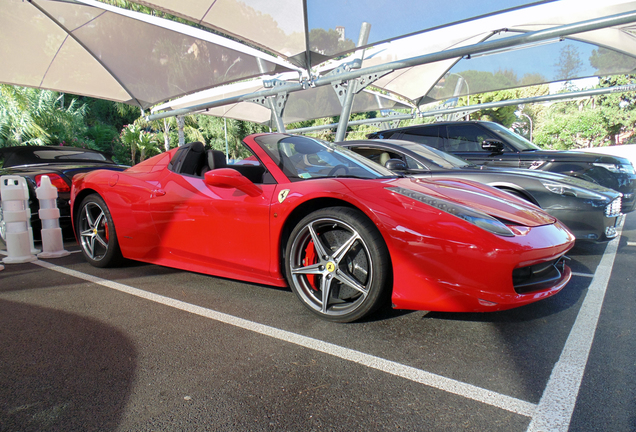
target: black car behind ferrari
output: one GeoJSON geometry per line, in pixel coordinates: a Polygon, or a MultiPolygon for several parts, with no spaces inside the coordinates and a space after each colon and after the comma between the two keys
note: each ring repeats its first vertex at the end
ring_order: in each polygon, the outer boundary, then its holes
{"type": "Polygon", "coordinates": [[[484,121],[461,121],[425,124],[376,132],[367,136],[373,139],[399,139],[427,145],[436,149],[451,153],[477,164],[499,167],[516,168],[526,168],[565,174],[594,182],[623,193],[622,213],[632,212],[636,207],[636,173],[629,159],[618,157],[574,151],[551,151],[543,150],[524,138],[496,123],[484,121]]]}
{"type": "MultiPolygon", "coordinates": [[[[27,181],[29,192],[29,201],[32,217],[31,221],[35,237],[39,237],[41,225],[38,215],[39,205],[34,189],[39,186],[41,177],[45,175],[49,176],[51,182],[58,190],[58,197],[57,204],[60,211],[60,225],[65,236],[72,236],[69,201],[72,178],[75,174],[100,169],[124,170],[128,167],[116,164],[111,158],[102,152],[86,149],[73,147],[33,146],[17,146],[0,148],[0,176],[7,175],[15,175],[24,177],[27,181]]],[[[5,226],[0,204],[0,236],[5,240],[5,226]]]]}
{"type": "Polygon", "coordinates": [[[575,234],[577,240],[594,241],[606,241],[617,236],[616,226],[619,222],[621,203],[621,193],[587,181],[564,175],[549,172],[514,169],[495,168],[474,165],[457,157],[421,144],[396,140],[363,140],[361,141],[347,141],[339,144],[350,149],[395,171],[418,177],[432,178],[449,177],[480,182],[501,189],[532,202],[560,220],[575,234]]]}

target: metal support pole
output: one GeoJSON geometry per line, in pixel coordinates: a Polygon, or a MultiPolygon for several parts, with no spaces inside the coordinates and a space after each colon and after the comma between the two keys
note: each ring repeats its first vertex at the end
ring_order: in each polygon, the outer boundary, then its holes
{"type": "Polygon", "coordinates": [[[224,118],[224,128],[225,138],[226,162],[230,161],[229,160],[229,148],[227,136],[227,120],[228,119],[224,118]]]}
{"type": "MultiPolygon", "coordinates": [[[[266,97],[265,99],[259,100],[255,100],[252,102],[260,103],[269,108],[271,112],[271,115],[275,122],[277,129],[277,131],[282,133],[285,132],[285,126],[283,121],[282,116],[287,99],[287,95],[286,93],[281,98],[281,94],[276,95],[276,100],[273,99],[273,96],[266,97]]],[[[258,67],[260,72],[264,74],[266,70],[263,59],[257,57],[256,59],[258,67]]]]}
{"type": "MultiPolygon", "coordinates": [[[[349,80],[346,86],[346,92],[344,102],[341,98],[342,108],[338,127],[336,133],[335,140],[336,142],[343,141],[345,137],[351,113],[355,95],[358,91],[362,90],[359,85],[359,78],[349,80]]],[[[371,26],[372,25],[364,21],[361,28],[357,46],[360,47],[367,44],[371,26]]],[[[361,50],[355,54],[357,58],[359,53],[360,65],[364,56],[364,50],[361,50]]]]}
{"type": "Polygon", "coordinates": [[[282,114],[284,110],[287,100],[288,95],[286,93],[277,95],[275,101],[270,99],[269,101],[272,106],[271,111],[272,109],[272,114],[276,123],[277,131],[283,133],[285,132],[285,126],[282,118],[282,114]]]}
{"type": "Polygon", "coordinates": [[[184,116],[180,115],[176,117],[178,128],[178,145],[179,147],[184,145],[185,143],[184,129],[185,125],[185,120],[184,116]]]}
{"type": "Polygon", "coordinates": [[[335,140],[337,142],[344,141],[345,136],[348,125],[354,98],[355,94],[354,89],[355,80],[351,80],[347,86],[345,98],[343,103],[341,112],[340,119],[336,133],[335,140]]]}

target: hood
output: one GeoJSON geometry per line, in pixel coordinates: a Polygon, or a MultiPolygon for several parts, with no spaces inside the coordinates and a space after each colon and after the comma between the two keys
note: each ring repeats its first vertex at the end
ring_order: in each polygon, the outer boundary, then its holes
{"type": "Polygon", "coordinates": [[[500,220],[508,221],[516,225],[532,227],[546,225],[555,223],[556,219],[532,204],[512,196],[495,188],[472,181],[453,179],[438,179],[404,178],[389,182],[390,186],[408,189],[446,200],[478,210],[500,220]]]}
{"type": "Polygon", "coordinates": [[[552,161],[567,161],[593,163],[608,163],[621,165],[630,164],[632,163],[626,158],[608,155],[604,155],[592,153],[588,153],[579,151],[564,151],[542,150],[522,152],[520,154],[521,159],[541,160],[552,161]]]}
{"type": "Polygon", "coordinates": [[[620,193],[595,183],[564,174],[554,173],[547,171],[523,169],[488,167],[484,166],[481,171],[497,174],[511,175],[520,176],[524,178],[533,178],[540,181],[545,180],[562,183],[567,185],[589,190],[608,198],[613,199],[621,195],[620,193]]]}

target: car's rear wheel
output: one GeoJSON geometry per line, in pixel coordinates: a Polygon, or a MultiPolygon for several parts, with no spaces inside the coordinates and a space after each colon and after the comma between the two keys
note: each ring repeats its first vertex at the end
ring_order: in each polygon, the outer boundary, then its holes
{"type": "Polygon", "coordinates": [[[389,253],[382,237],[373,223],[360,211],[344,207],[332,207],[316,211],[305,217],[293,230],[287,243],[285,261],[288,283],[304,305],[316,314],[328,320],[340,322],[349,322],[357,320],[374,311],[386,300],[389,291],[390,267],[389,253]]]}
{"type": "Polygon", "coordinates": [[[122,256],[117,239],[115,227],[110,213],[106,204],[102,198],[95,193],[86,197],[80,205],[76,221],[77,236],[79,240],[82,252],[86,260],[92,265],[96,267],[109,267],[117,265],[122,261],[122,256]]]}

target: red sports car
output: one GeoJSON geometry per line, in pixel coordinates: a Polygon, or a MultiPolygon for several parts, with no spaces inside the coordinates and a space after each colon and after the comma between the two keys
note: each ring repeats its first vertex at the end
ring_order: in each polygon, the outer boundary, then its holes
{"type": "Polygon", "coordinates": [[[245,146],[229,160],[218,150],[205,150],[201,143],[192,143],[155,157],[122,172],[96,171],[75,176],[71,193],[74,228],[84,255],[91,264],[101,267],[113,265],[125,258],[219,276],[278,286],[289,285],[306,307],[327,320],[345,322],[357,320],[390,301],[394,308],[454,312],[495,311],[524,305],[557,293],[570,279],[571,273],[562,256],[574,245],[574,237],[560,222],[533,205],[482,184],[458,180],[430,180],[401,177],[379,165],[337,145],[307,137],[282,134],[256,134],[244,139],[245,146]]]}

